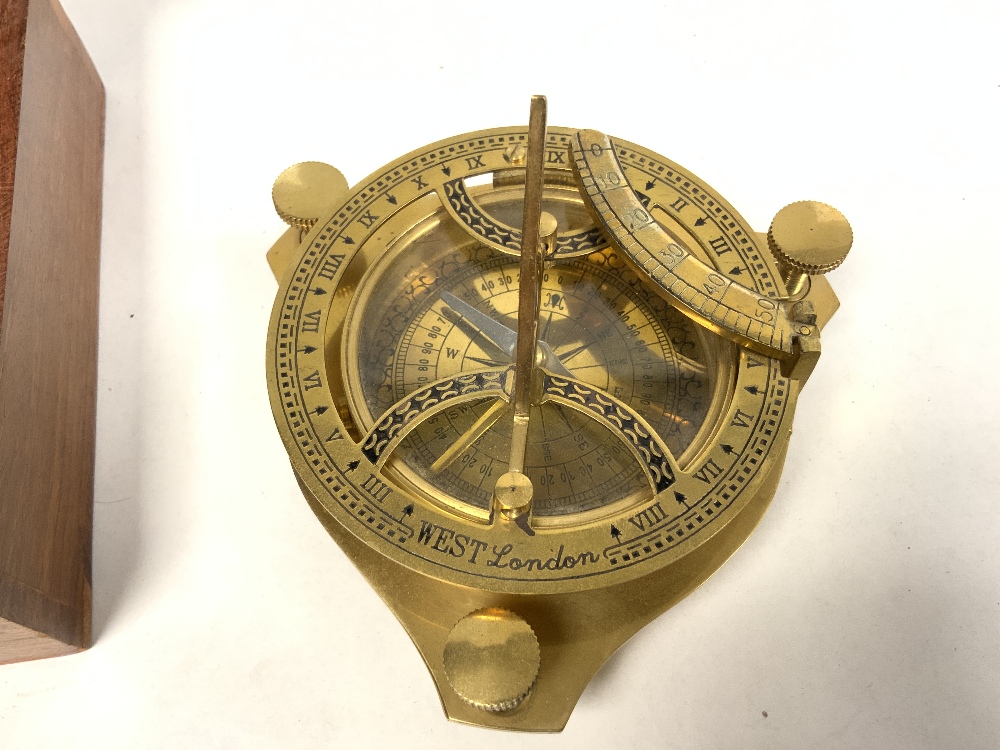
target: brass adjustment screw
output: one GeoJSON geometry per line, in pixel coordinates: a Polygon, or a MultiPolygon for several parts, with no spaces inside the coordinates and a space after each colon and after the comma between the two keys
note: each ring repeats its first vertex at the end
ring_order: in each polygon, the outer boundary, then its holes
{"type": "Polygon", "coordinates": [[[307,231],[348,193],[348,183],[343,174],[333,166],[320,162],[303,162],[289,167],[278,176],[272,188],[272,197],[275,209],[281,219],[291,226],[307,231]]]}
{"type": "Polygon", "coordinates": [[[461,619],[454,627],[448,637],[444,650],[444,666],[448,681],[457,694],[466,702],[484,711],[498,713],[512,710],[528,697],[537,679],[540,662],[540,651],[537,639],[531,627],[521,617],[507,610],[498,608],[486,608],[475,611],[461,619]]]}
{"type": "Polygon", "coordinates": [[[513,166],[523,166],[526,158],[527,148],[520,143],[510,145],[504,152],[504,159],[513,166]]]}
{"type": "Polygon", "coordinates": [[[808,276],[828,273],[840,265],[847,256],[853,241],[853,232],[846,218],[836,209],[824,203],[813,201],[800,201],[785,206],[774,217],[767,235],[769,248],[781,266],[789,297],[793,299],[800,297],[808,291],[808,276]]]}

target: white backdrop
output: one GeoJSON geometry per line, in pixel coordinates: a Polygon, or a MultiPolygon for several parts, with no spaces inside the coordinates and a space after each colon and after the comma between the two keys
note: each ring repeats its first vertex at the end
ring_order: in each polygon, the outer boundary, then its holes
{"type": "Polygon", "coordinates": [[[0,748],[604,747],[727,748],[994,748],[1000,745],[1000,497],[993,479],[1000,449],[994,328],[1000,114],[999,6],[994,2],[896,3],[874,1],[725,3],[369,2],[226,0],[63,0],[108,88],[94,573],[96,645],[82,655],[0,668],[0,748]],[[787,468],[772,508],[744,548],[705,586],[636,636],[597,675],[561,736],[517,736],[447,723],[431,681],[403,630],[325,533],[300,496],[269,413],[264,377],[264,339],[275,285],[263,255],[283,229],[270,204],[270,182],[285,166],[306,159],[328,160],[354,181],[412,148],[459,132],[525,122],[531,93],[548,94],[550,124],[595,128],[647,146],[686,166],[718,189],[759,230],[783,204],[808,197],[836,205],[851,219],[857,241],[846,265],[830,276],[843,306],[823,335],[824,355],[800,402],[787,468]]]}

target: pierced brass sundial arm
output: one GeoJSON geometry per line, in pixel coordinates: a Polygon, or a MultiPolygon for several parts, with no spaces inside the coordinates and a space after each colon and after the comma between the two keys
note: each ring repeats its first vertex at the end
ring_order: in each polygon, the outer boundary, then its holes
{"type": "MultiPolygon", "coordinates": [[[[460,227],[485,246],[508,255],[520,255],[522,244],[522,231],[509,226],[489,215],[469,192],[463,177],[443,183],[437,192],[445,208],[460,227]]],[[[566,259],[584,256],[607,247],[608,243],[603,233],[595,226],[569,231],[557,235],[552,256],[559,259],[566,259]]]]}
{"type": "Polygon", "coordinates": [[[377,467],[382,466],[391,452],[406,435],[421,422],[446,408],[464,402],[493,397],[509,402],[511,390],[512,366],[443,378],[427,385],[411,393],[384,412],[361,441],[361,452],[377,467]]]}
{"type": "Polygon", "coordinates": [[[679,470],[675,460],[663,441],[644,419],[626,404],[607,393],[603,392],[580,380],[555,375],[545,372],[544,376],[541,401],[564,405],[596,420],[610,430],[631,452],[638,462],[656,494],[674,485],[679,470]]]}

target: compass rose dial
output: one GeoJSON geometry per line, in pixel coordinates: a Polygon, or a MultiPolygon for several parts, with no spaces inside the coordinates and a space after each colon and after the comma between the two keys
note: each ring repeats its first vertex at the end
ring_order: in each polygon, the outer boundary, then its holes
{"type": "MultiPolygon", "coordinates": [[[[411,242],[400,242],[367,275],[357,294],[356,324],[347,340],[345,361],[348,367],[353,409],[365,431],[389,408],[430,383],[462,374],[506,367],[513,362],[512,344],[516,339],[519,274],[517,259],[497,252],[461,234],[456,236],[447,215],[437,212],[411,242]]],[[[716,369],[724,343],[689,321],[643,283],[612,248],[562,261],[543,271],[539,323],[540,347],[550,354],[549,369],[581,381],[629,405],[662,439],[672,455],[682,457],[704,427],[720,379],[716,369]]],[[[599,422],[565,405],[548,402],[533,406],[526,472],[535,487],[535,516],[563,516],[653,495],[649,482],[627,446],[599,422]]],[[[488,510],[497,479],[507,472],[511,429],[504,399],[486,397],[447,408],[416,426],[394,452],[387,468],[426,496],[444,499],[454,507],[488,510]]],[[[568,222],[591,224],[582,205],[555,201],[544,203],[568,222]]],[[[520,197],[493,198],[490,212],[502,216],[521,211],[520,197]]]]}
{"type": "Polygon", "coordinates": [[[275,419],[300,486],[316,515],[402,621],[433,675],[448,715],[460,721],[510,729],[559,730],[592,674],[630,635],[699,585],[745,541],[773,497],[788,444],[796,399],[820,354],[819,333],[839,304],[822,274],[840,264],[853,241],[849,225],[835,209],[812,201],[793,204],[777,214],[768,234],[756,234],[723,198],[693,174],[656,153],[602,133],[544,126],[544,98],[534,98],[528,127],[504,127],[456,136],[408,153],[349,188],[338,170],[312,161],[286,170],[272,191],[276,209],[292,227],[267,255],[280,284],[268,331],[268,385],[275,419]]]}

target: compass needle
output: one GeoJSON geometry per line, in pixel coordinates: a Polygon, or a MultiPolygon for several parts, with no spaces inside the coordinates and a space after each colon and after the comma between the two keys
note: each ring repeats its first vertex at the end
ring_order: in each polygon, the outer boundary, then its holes
{"type": "Polygon", "coordinates": [[[571,360],[579,354],[586,350],[591,346],[593,342],[587,341],[560,355],[556,354],[564,364],[571,360]]]}
{"type": "Polygon", "coordinates": [[[510,330],[446,292],[441,295],[448,306],[443,313],[447,320],[462,329],[473,341],[481,338],[499,352],[509,358],[513,353],[514,332],[510,331],[510,342],[504,332],[510,330]]]}
{"type": "Polygon", "coordinates": [[[513,357],[518,333],[459,299],[449,292],[445,291],[440,294],[442,299],[455,314],[454,320],[459,325],[467,328],[472,331],[474,335],[480,334],[494,346],[509,357],[513,357]]]}
{"type": "Polygon", "coordinates": [[[756,234],[722,196],[690,172],[648,149],[593,131],[547,126],[545,97],[533,97],[528,124],[454,136],[401,157],[350,189],[337,169],[310,161],[282,173],[271,192],[279,215],[292,226],[266,258],[280,282],[268,333],[268,387],[275,420],[302,491],[317,516],[405,626],[429,665],[446,714],[456,721],[511,730],[559,731],[596,669],[625,639],[699,585],[743,543],[775,493],[798,397],[820,355],[820,333],[839,304],[823,274],[841,264],[851,244],[851,228],[834,208],[808,200],[778,211],[767,234],[756,234]]]}

